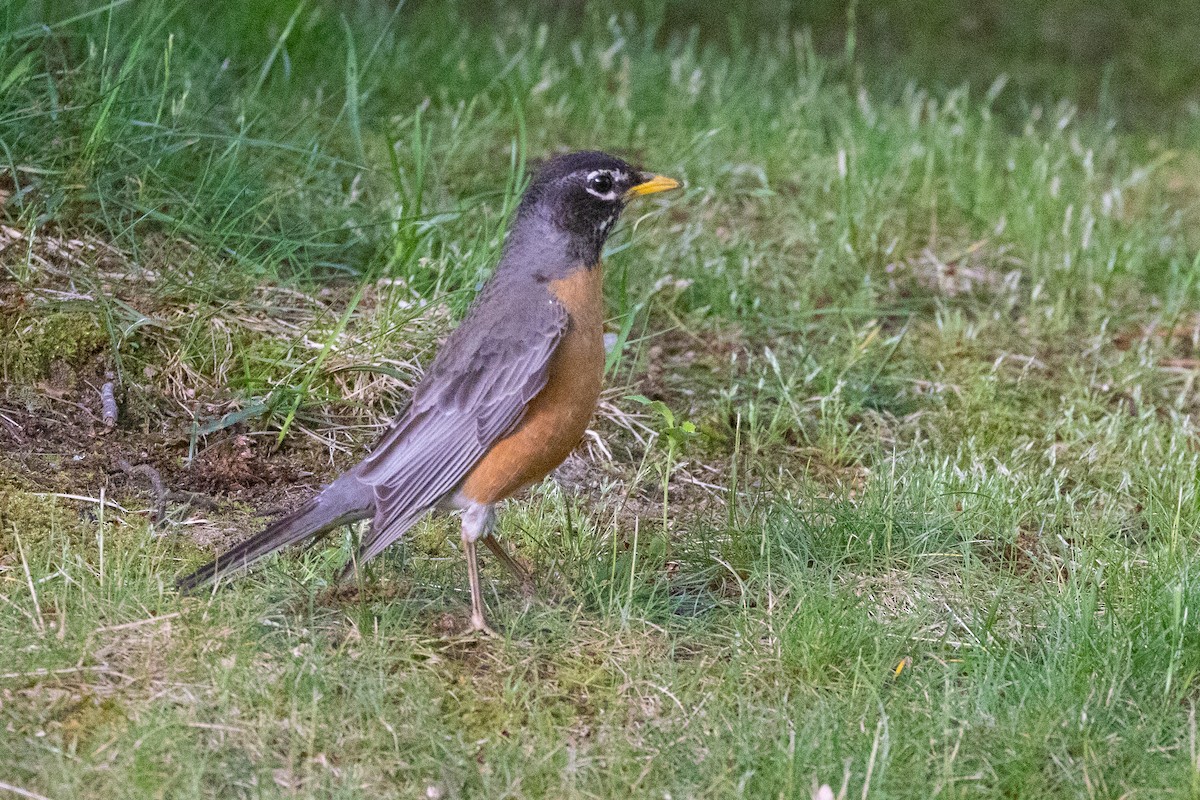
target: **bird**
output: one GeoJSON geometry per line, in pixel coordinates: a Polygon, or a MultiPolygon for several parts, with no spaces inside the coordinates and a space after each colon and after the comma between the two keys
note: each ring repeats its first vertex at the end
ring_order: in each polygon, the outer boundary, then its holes
{"type": "Polygon", "coordinates": [[[681,187],[677,180],[633,167],[623,159],[598,151],[580,151],[549,157],[533,175],[510,223],[497,265],[460,325],[450,334],[412,392],[410,403],[364,458],[291,513],[176,582],[183,592],[247,567],[277,550],[360,520],[371,519],[357,552],[338,575],[340,580],[396,542],[424,516],[434,511],[461,512],[461,547],[466,559],[471,606],[468,633],[494,634],[485,615],[476,551],[479,540],[525,586],[529,577],[495,537],[497,504],[540,480],[560,465],[584,436],[601,392],[605,365],[602,248],[629,200],[681,187]]]}

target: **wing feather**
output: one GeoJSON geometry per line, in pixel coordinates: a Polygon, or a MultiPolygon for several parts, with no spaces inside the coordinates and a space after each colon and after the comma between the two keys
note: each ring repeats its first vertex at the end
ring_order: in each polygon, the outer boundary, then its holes
{"type": "Polygon", "coordinates": [[[516,427],[529,403],[548,382],[548,364],[568,325],[567,311],[543,289],[529,298],[527,289],[510,285],[505,292],[490,285],[481,295],[475,309],[447,341],[417,389],[407,412],[360,466],[359,478],[373,487],[376,499],[376,517],[361,546],[360,561],[365,561],[382,551],[460,484],[493,444],[516,427]]]}

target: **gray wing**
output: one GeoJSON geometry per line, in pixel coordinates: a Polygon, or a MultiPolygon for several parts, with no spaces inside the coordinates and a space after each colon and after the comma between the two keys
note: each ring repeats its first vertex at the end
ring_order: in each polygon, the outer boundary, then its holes
{"type": "Polygon", "coordinates": [[[547,383],[548,363],[569,323],[565,309],[541,286],[531,292],[511,285],[487,287],[469,316],[448,339],[415,392],[411,407],[360,466],[358,477],[373,488],[376,500],[375,519],[361,546],[359,561],[366,561],[385,549],[459,484],[493,444],[515,428],[528,404],[547,383]]]}

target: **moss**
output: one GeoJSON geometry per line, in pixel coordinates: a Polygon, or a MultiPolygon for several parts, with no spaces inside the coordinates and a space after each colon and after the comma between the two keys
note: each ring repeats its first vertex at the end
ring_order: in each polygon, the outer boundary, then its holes
{"type": "Polygon", "coordinates": [[[85,746],[92,742],[106,738],[110,738],[115,729],[122,729],[128,725],[128,717],[123,707],[115,698],[86,696],[77,703],[66,709],[59,721],[61,728],[63,742],[73,747],[85,746]]]}
{"type": "Polygon", "coordinates": [[[13,318],[0,317],[0,377],[10,384],[27,384],[50,376],[55,365],[64,364],[78,368],[109,346],[109,336],[95,314],[77,311],[57,311],[42,315],[18,315],[13,318]]]}
{"type": "Polygon", "coordinates": [[[60,527],[65,509],[52,498],[21,491],[0,483],[0,558],[17,550],[14,532],[19,533],[23,542],[46,539],[54,528],[60,527]]]}

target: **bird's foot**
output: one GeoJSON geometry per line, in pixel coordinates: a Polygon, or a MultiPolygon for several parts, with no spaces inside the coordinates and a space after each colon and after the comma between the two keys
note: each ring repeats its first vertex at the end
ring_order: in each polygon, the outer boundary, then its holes
{"type": "Polygon", "coordinates": [[[499,640],[503,638],[497,631],[490,626],[482,615],[472,614],[469,619],[468,626],[459,636],[459,638],[468,639],[476,639],[474,638],[499,640]]]}

